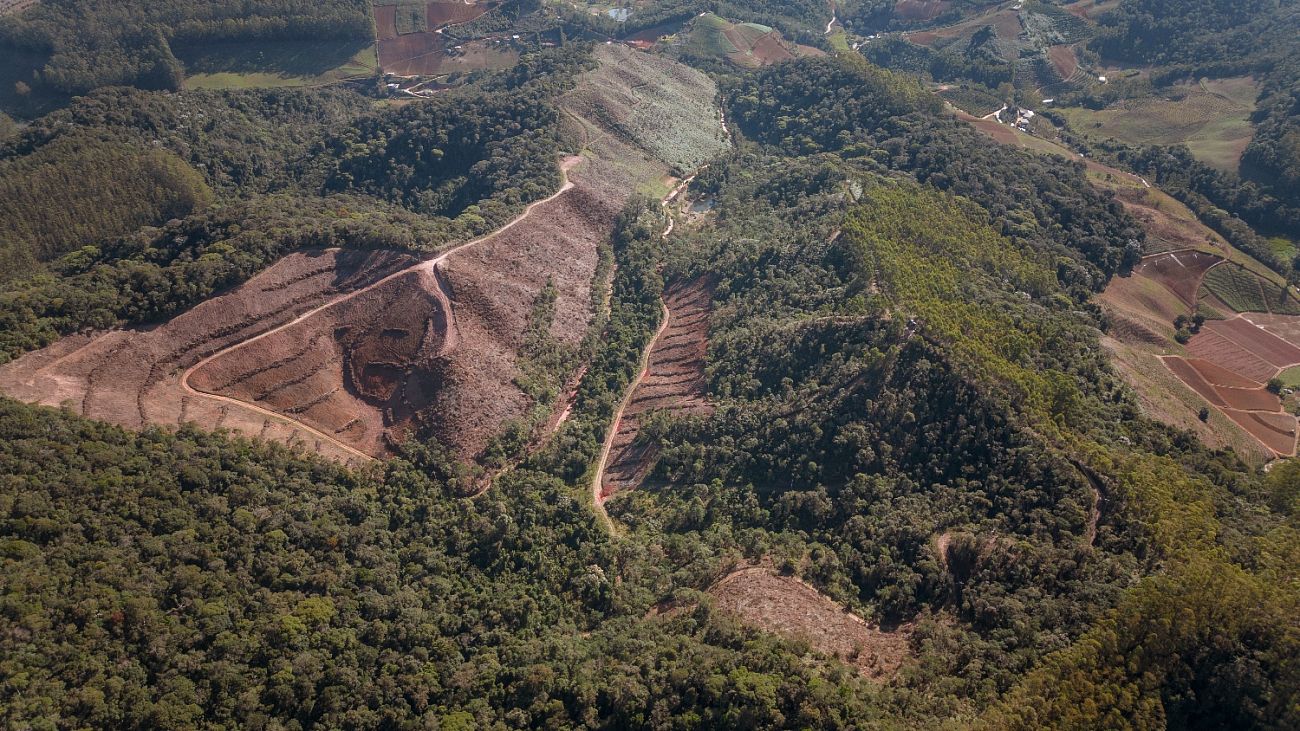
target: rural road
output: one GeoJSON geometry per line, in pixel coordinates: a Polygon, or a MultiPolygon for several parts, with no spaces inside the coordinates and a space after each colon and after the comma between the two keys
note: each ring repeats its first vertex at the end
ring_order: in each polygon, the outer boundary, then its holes
{"type": "Polygon", "coordinates": [[[630,383],[618,408],[614,414],[599,458],[597,462],[591,489],[594,507],[601,521],[612,534],[616,528],[604,507],[604,501],[601,496],[602,483],[610,452],[624,413],[636,389],[648,374],[649,358],[655,344],[669,325],[670,313],[666,305],[661,301],[661,323],[642,353],[637,377],[630,383]]]}
{"type": "MultiPolygon", "coordinates": [[[[668,326],[671,314],[661,297],[661,322],[658,328],[642,352],[637,376],[628,386],[618,408],[613,415],[596,467],[591,487],[594,508],[600,520],[612,534],[616,528],[604,507],[601,492],[604,475],[610,452],[624,413],[636,389],[648,374],[649,358],[654,346],[668,326]]],[[[661,205],[665,208],[676,199],[697,176],[698,172],[684,179],[661,200],[661,205]]],[[[670,212],[668,223],[660,237],[666,239],[675,228],[675,221],[670,212]]]]}
{"type": "Polygon", "coordinates": [[[319,438],[366,462],[373,461],[373,457],[300,421],[248,402],[198,390],[190,385],[189,380],[194,372],[219,358],[297,325],[328,309],[398,278],[414,272],[432,272],[437,298],[447,308],[449,333],[455,330],[454,312],[439,268],[452,254],[469,248],[506,232],[531,215],[535,209],[558,198],[574,187],[568,176],[568,171],[582,161],[582,157],[572,156],[560,162],[562,185],[558,191],[544,199],[533,202],[521,213],[502,227],[482,236],[451,247],[434,257],[389,275],[363,288],[340,295],[283,324],[219,350],[186,369],[180,379],[181,388],[188,394],[246,408],[298,428],[319,438]]]}

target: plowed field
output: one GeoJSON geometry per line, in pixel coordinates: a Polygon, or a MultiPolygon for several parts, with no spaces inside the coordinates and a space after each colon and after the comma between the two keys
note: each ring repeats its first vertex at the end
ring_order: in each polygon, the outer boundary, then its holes
{"type": "Polygon", "coordinates": [[[669,165],[646,149],[673,149],[678,159],[708,158],[723,148],[721,132],[696,140],[701,131],[717,127],[716,88],[705,76],[669,61],[622,49],[599,48],[602,69],[588,74],[564,102],[570,115],[587,129],[584,156],[565,160],[569,183],[549,198],[535,203],[503,229],[424,261],[400,252],[317,251],[291,254],[242,286],[156,327],[71,337],[0,367],[0,391],[17,398],[52,405],[67,403],[85,415],[131,427],[192,422],[206,428],[230,427],[246,435],[296,443],[340,461],[361,461],[384,454],[416,423],[426,428],[465,459],[473,459],[509,420],[521,418],[536,405],[516,384],[522,376],[517,360],[534,304],[549,281],[558,292],[549,334],[561,345],[577,347],[593,318],[591,289],[600,245],[608,240],[622,205],[636,189],[667,174],[669,165]],[[629,118],[628,103],[649,104],[671,99],[677,114],[652,114],[654,125],[612,128],[609,120],[629,118]],[[590,115],[596,106],[610,114],[590,115]]]}
{"type": "MultiPolygon", "coordinates": [[[[208,428],[227,427],[248,435],[301,444],[324,455],[345,461],[363,459],[371,451],[360,449],[359,433],[335,434],[332,428],[318,429],[254,403],[244,404],[236,399],[208,397],[185,388],[186,370],[210,355],[281,326],[347,292],[362,289],[415,261],[403,253],[334,251],[294,253],[232,292],[204,303],[158,328],[109,332],[101,335],[67,338],[0,368],[0,390],[16,398],[52,405],[67,403],[84,415],[134,428],[150,423],[175,425],[192,421],[208,428]]],[[[294,351],[270,355],[268,364],[294,356],[294,351]]]]}
{"type": "Polygon", "coordinates": [[[704,372],[712,294],[712,285],[702,278],[670,286],[663,297],[668,314],[667,323],[651,347],[646,370],[636,385],[617,425],[599,497],[602,501],[619,492],[635,488],[653,467],[656,456],[655,446],[638,439],[643,421],[653,412],[662,411],[679,414],[707,413],[710,408],[705,396],[706,385],[704,372]]]}

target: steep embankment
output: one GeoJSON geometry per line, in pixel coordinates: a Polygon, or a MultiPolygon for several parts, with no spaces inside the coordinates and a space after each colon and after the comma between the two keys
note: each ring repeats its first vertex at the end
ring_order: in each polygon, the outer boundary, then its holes
{"type": "Polygon", "coordinates": [[[531,410],[533,400],[517,385],[530,311],[548,283],[557,293],[549,335],[560,346],[577,347],[592,321],[591,290],[601,244],[607,241],[620,208],[634,192],[666,176],[671,168],[694,168],[723,147],[713,84],[703,75],[672,62],[619,48],[600,48],[600,68],[585,75],[561,103],[586,131],[584,156],[567,161],[569,184],[546,200],[535,203],[506,228],[422,262],[400,252],[322,252],[293,254],[241,287],[153,329],[124,330],[66,339],[0,368],[0,392],[50,405],[69,403],[86,415],[131,427],[189,422],[302,445],[323,455],[347,462],[382,455],[418,421],[467,459],[474,457],[507,423],[531,410]]]}
{"type": "Polygon", "coordinates": [[[704,369],[713,289],[711,281],[699,279],[671,284],[664,294],[665,318],[648,352],[645,367],[632,387],[623,408],[615,417],[604,469],[598,475],[597,501],[602,502],[618,492],[633,489],[642,482],[654,465],[656,448],[652,444],[637,440],[640,430],[646,419],[656,412],[675,414],[706,413],[711,409],[707,401],[704,369]]]}

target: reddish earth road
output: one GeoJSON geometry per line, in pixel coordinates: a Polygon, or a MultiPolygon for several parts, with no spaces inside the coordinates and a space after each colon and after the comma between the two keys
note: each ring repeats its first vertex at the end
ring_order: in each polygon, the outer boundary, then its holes
{"type": "Polygon", "coordinates": [[[534,202],[503,227],[481,237],[453,246],[435,257],[389,275],[363,288],[340,295],[283,324],[252,337],[235,343],[213,353],[187,369],[180,378],[180,386],[190,395],[236,405],[302,429],[364,462],[372,461],[373,457],[298,420],[264,408],[250,402],[196,389],[188,382],[194,372],[228,354],[295,326],[333,307],[401,277],[414,273],[427,274],[433,281],[432,291],[446,312],[450,314],[448,336],[443,345],[443,351],[454,348],[458,339],[454,313],[444,280],[439,269],[449,256],[506,232],[524,220],[538,207],[556,199],[573,187],[567,172],[583,159],[575,156],[566,159],[561,163],[562,185],[558,191],[545,199],[534,202]]]}
{"type": "Polygon", "coordinates": [[[655,343],[667,328],[670,320],[669,309],[661,302],[661,324],[647,344],[642,354],[637,378],[629,385],[607,431],[607,435],[595,470],[591,488],[593,503],[600,520],[610,532],[614,532],[615,528],[604,507],[604,499],[602,495],[602,489],[607,462],[624,413],[632,399],[638,385],[644,380],[648,373],[649,359],[655,343]]]}

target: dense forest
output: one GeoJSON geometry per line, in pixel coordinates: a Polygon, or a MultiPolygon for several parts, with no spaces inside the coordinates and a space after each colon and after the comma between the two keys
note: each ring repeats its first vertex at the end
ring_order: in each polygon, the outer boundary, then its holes
{"type": "Polygon", "coordinates": [[[0,149],[0,210],[9,228],[0,238],[0,256],[9,265],[0,275],[0,360],[7,360],[71,332],[163,320],[247,279],[295,249],[338,246],[429,251],[494,230],[529,202],[546,196],[560,185],[555,163],[557,114],[551,101],[588,62],[583,46],[541,53],[485,85],[492,91],[450,95],[432,104],[374,109],[369,99],[355,92],[332,89],[186,93],[164,96],[122,87],[98,91],[29,125],[0,149]]]}
{"type": "Polygon", "coordinates": [[[256,0],[232,5],[212,0],[161,3],[123,2],[116,0],[47,0],[27,9],[16,22],[8,19],[0,28],[0,49],[12,49],[41,54],[46,60],[37,71],[36,81],[62,92],[83,93],[101,86],[126,84],[153,89],[180,89],[183,71],[172,47],[215,42],[260,40],[267,41],[339,39],[367,45],[374,36],[369,0],[335,0],[307,3],[278,0],[256,0]]]}
{"type": "MultiPolygon", "coordinates": [[[[554,347],[556,285],[548,281],[525,315],[517,384],[541,403],[559,395],[564,374],[578,373],[570,405],[544,440],[508,428],[489,449],[497,479],[482,493],[467,488],[471,471],[418,422],[393,456],[351,470],[289,447],[186,426],[128,431],[60,410],[0,400],[0,720],[13,728],[766,729],[1300,728],[1300,592],[1300,465],[1281,459],[1265,472],[1148,418],[1100,345],[1107,322],[1092,297],[1139,260],[1146,233],[1113,196],[1090,185],[1084,164],[997,145],[954,117],[909,73],[952,62],[897,42],[884,46],[892,71],[847,52],[742,71],[712,66],[732,145],[667,201],[675,180],[643,180],[596,248],[587,336],[578,347],[554,347]],[[636,437],[652,456],[643,485],[594,506],[592,478],[662,320],[669,285],[710,281],[702,412],[650,414],[636,437]],[[898,674],[870,678],[804,640],[760,631],[719,607],[715,581],[740,566],[768,566],[904,642],[898,674]]],[[[0,40],[51,55],[47,83],[87,94],[21,128],[0,118],[0,364],[73,333],[163,322],[247,280],[293,251],[343,246],[430,254],[495,229],[562,184],[556,156],[600,144],[560,98],[596,62],[586,42],[527,53],[517,65],[424,100],[379,100],[348,87],[171,93],[175,42],[371,33],[365,2],[130,5],[51,0],[27,12],[0,40]]],[[[1167,187],[1235,245],[1284,271],[1258,229],[1293,229],[1298,207],[1283,186],[1291,113],[1281,70],[1268,80],[1255,152],[1256,180],[1216,172],[1178,148],[1107,145],[1098,151],[1167,187]]],[[[1285,3],[1122,1],[1097,42],[1109,54],[1185,66],[1223,53],[1201,36],[1214,23],[1235,39],[1285,3]]],[[[708,10],[820,43],[828,19],[904,27],[893,2],[671,1],[639,9],[623,24],[602,16],[564,17],[567,28],[622,35],[708,10]]],[[[545,9],[517,1],[456,32],[503,32],[545,9]]],[[[999,66],[974,64],[951,72],[996,80],[999,66]]]]}

